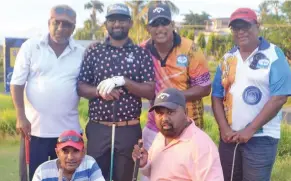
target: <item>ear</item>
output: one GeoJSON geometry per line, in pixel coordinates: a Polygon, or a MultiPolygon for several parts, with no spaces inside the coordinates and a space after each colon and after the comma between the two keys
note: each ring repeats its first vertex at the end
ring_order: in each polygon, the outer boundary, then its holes
{"type": "Polygon", "coordinates": [[[133,24],[133,22],[131,18],[129,28],[132,28],[133,24]]]}
{"type": "Polygon", "coordinates": [[[173,21],[171,21],[171,24],[172,28],[175,28],[175,22],[173,21]]]}
{"type": "Polygon", "coordinates": [[[59,152],[57,148],[55,148],[55,151],[58,158],[59,156],[59,152]]]}
{"type": "Polygon", "coordinates": [[[87,150],[85,146],[83,149],[83,153],[86,154],[87,152],[87,150]]]}
{"type": "Polygon", "coordinates": [[[50,25],[50,18],[48,21],[48,28],[50,25]]]}
{"type": "Polygon", "coordinates": [[[146,28],[147,32],[150,33],[151,26],[147,25],[146,28]]]}

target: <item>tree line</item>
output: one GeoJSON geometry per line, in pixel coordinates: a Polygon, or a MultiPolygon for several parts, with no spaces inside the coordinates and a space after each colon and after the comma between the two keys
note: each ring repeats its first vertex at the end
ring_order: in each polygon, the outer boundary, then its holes
{"type": "MultiPolygon", "coordinates": [[[[291,60],[291,34],[288,32],[291,32],[291,1],[282,1],[272,0],[274,1],[264,0],[259,6],[256,11],[260,20],[261,28],[261,36],[265,37],[266,39],[282,48],[286,56],[291,60]]],[[[234,44],[231,35],[216,35],[212,33],[206,37],[204,33],[206,23],[212,16],[206,12],[198,13],[191,11],[183,15],[185,16],[181,25],[182,28],[177,29],[181,36],[186,37],[190,39],[195,40],[208,56],[214,56],[215,60],[219,60],[223,54],[231,48],[234,44]]],[[[173,14],[179,14],[179,9],[173,1],[167,0],[153,1],[155,0],[138,0],[136,1],[125,1],[125,2],[131,10],[132,14],[133,26],[130,32],[130,36],[135,43],[140,43],[150,37],[149,36],[146,30],[147,12],[150,5],[160,3],[165,3],[169,5],[173,14]]],[[[103,40],[106,35],[106,30],[102,22],[97,19],[98,13],[102,13],[104,10],[104,4],[99,0],[92,0],[84,5],[84,9],[91,11],[90,16],[83,24],[83,28],[78,28],[73,37],[78,40],[103,40]]]]}

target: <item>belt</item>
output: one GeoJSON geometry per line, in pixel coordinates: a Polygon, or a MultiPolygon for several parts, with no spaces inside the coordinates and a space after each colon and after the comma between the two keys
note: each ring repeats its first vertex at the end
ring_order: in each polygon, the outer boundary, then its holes
{"type": "Polygon", "coordinates": [[[126,126],[130,126],[139,124],[140,122],[139,120],[135,120],[123,121],[113,122],[103,121],[99,121],[93,120],[93,122],[108,126],[112,126],[114,124],[118,127],[126,126]]]}

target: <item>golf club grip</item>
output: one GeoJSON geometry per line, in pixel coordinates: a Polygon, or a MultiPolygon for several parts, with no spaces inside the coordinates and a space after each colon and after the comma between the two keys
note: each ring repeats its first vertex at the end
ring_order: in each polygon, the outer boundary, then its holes
{"type": "MultiPolygon", "coordinates": [[[[134,167],[133,176],[132,181],[137,181],[139,169],[140,163],[140,159],[136,159],[134,167]]],[[[140,141],[138,143],[139,148],[142,148],[143,147],[143,143],[144,142],[140,141]]]]}
{"type": "Polygon", "coordinates": [[[118,103],[116,99],[114,102],[113,100],[113,122],[117,122],[118,121],[117,114],[117,109],[118,103]]]}
{"type": "Polygon", "coordinates": [[[30,142],[28,138],[25,138],[25,152],[26,164],[29,164],[30,160],[30,142]]]}

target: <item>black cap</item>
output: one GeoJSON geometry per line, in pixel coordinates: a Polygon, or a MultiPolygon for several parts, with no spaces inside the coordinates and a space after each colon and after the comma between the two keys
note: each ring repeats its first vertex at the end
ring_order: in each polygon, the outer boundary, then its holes
{"type": "Polygon", "coordinates": [[[171,21],[172,20],[171,11],[168,5],[160,3],[158,5],[149,7],[148,14],[148,24],[150,24],[155,20],[158,18],[165,18],[171,21]]]}
{"type": "Polygon", "coordinates": [[[156,107],[164,107],[170,109],[176,109],[179,107],[177,106],[182,106],[184,109],[186,106],[186,101],[185,97],[182,92],[177,89],[173,88],[167,88],[160,92],[156,98],[155,99],[154,104],[149,110],[149,112],[153,111],[156,107]]]}
{"type": "Polygon", "coordinates": [[[123,15],[131,17],[129,9],[125,4],[118,3],[116,4],[110,5],[107,9],[107,11],[106,18],[112,15],[123,15]]]}

